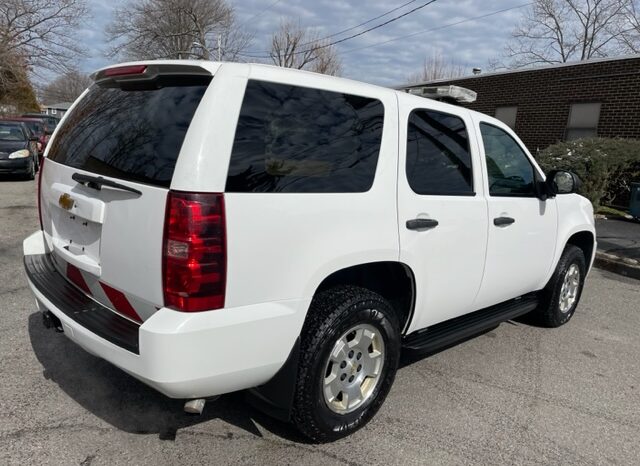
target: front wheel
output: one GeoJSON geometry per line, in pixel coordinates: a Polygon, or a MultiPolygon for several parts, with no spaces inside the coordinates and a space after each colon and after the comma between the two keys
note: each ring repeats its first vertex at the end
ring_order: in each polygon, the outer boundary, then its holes
{"type": "Polygon", "coordinates": [[[582,250],[576,246],[568,244],[563,252],[553,276],[543,291],[543,300],[538,312],[539,318],[542,324],[548,327],[558,327],[569,321],[573,315],[580,299],[586,274],[586,261],[582,250]]]}
{"type": "Polygon", "coordinates": [[[314,298],[301,337],[301,352],[292,417],[295,425],[302,433],[314,441],[325,442],[346,436],[365,425],[375,414],[382,404],[392,385],[398,365],[400,350],[400,338],[399,323],[392,307],[384,298],[368,290],[352,286],[339,286],[320,293],[314,298]]]}
{"type": "Polygon", "coordinates": [[[36,175],[36,164],[33,158],[31,158],[28,168],[27,172],[26,177],[29,180],[34,180],[36,175]]]}

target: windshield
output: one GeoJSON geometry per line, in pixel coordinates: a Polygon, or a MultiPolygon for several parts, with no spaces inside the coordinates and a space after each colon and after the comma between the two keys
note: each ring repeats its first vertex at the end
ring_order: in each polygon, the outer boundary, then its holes
{"type": "Polygon", "coordinates": [[[41,123],[36,121],[25,121],[25,124],[34,134],[39,135],[43,133],[44,132],[43,127],[41,123]]]}
{"type": "Polygon", "coordinates": [[[0,140],[11,141],[25,141],[26,139],[25,135],[23,131],[20,126],[13,124],[15,125],[4,124],[0,123],[0,140]]]}
{"type": "Polygon", "coordinates": [[[151,89],[92,86],[86,95],[71,112],[56,135],[49,152],[49,159],[73,167],[112,177],[161,186],[169,187],[180,149],[196,109],[211,79],[207,77],[173,77],[167,81],[155,83],[151,89]]]}

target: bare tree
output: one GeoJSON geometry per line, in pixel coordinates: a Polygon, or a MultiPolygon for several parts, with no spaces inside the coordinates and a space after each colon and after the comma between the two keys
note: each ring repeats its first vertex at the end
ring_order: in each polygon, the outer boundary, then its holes
{"type": "Polygon", "coordinates": [[[434,51],[430,56],[425,57],[421,70],[410,75],[407,79],[409,84],[416,84],[428,82],[440,79],[457,78],[467,75],[466,67],[458,63],[454,60],[445,58],[442,53],[434,51]]]}
{"type": "Polygon", "coordinates": [[[88,13],[85,0],[1,0],[0,5],[0,65],[26,66],[37,73],[42,70],[63,72],[75,65],[79,54],[84,52],[74,34],[88,13]]]}
{"type": "Polygon", "coordinates": [[[241,52],[249,46],[252,37],[237,27],[233,8],[227,4],[225,0],[134,0],[116,11],[114,20],[107,28],[107,38],[113,45],[108,55],[134,59],[171,58],[179,59],[188,58],[217,59],[219,52],[221,60],[232,61],[236,60],[241,52]]]}
{"type": "Polygon", "coordinates": [[[59,76],[41,89],[39,93],[40,100],[45,103],[64,102],[72,102],[88,87],[94,82],[88,74],[76,70],[72,70],[59,76]]]}
{"type": "Polygon", "coordinates": [[[325,41],[320,40],[317,34],[301,27],[298,23],[291,21],[283,21],[280,26],[279,30],[273,34],[271,49],[269,54],[272,61],[277,66],[307,70],[330,75],[339,75],[341,71],[341,61],[334,46],[330,45],[325,41]]]}
{"type": "Polygon", "coordinates": [[[640,53],[640,1],[631,1],[625,10],[625,14],[629,27],[625,29],[621,36],[621,41],[624,47],[632,53],[640,53]]]}
{"type": "Polygon", "coordinates": [[[638,36],[633,36],[633,22],[638,23],[637,9],[634,4],[638,0],[534,0],[533,4],[525,14],[523,20],[512,32],[512,41],[506,46],[505,57],[507,61],[506,66],[516,68],[542,64],[555,64],[632,52],[639,48],[638,36]]]}

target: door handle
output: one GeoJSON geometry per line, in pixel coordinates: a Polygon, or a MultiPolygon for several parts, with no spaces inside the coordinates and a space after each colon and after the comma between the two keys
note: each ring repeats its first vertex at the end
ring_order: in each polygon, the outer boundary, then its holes
{"type": "Polygon", "coordinates": [[[422,229],[435,228],[440,223],[434,219],[420,218],[416,218],[418,219],[414,219],[406,221],[406,228],[410,230],[417,230],[422,229]]]}
{"type": "Polygon", "coordinates": [[[498,218],[494,218],[493,222],[495,226],[504,226],[509,225],[515,223],[515,219],[510,217],[496,217],[498,218]]]}

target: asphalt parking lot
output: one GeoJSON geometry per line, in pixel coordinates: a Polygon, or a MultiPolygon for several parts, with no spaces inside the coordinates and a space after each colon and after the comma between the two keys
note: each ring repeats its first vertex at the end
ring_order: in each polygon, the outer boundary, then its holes
{"type": "Polygon", "coordinates": [[[354,435],[332,444],[309,445],[286,425],[273,421],[245,405],[242,394],[230,394],[208,404],[202,417],[192,417],[182,414],[182,402],[165,398],[109,364],[90,355],[42,325],[22,269],[21,240],[38,227],[34,182],[0,179],[0,464],[162,464],[189,463],[228,464],[584,464],[638,464],[640,455],[640,282],[597,270],[592,271],[575,318],[561,329],[541,329],[523,322],[504,323],[496,329],[424,359],[404,364],[388,399],[372,423],[354,435]]]}

